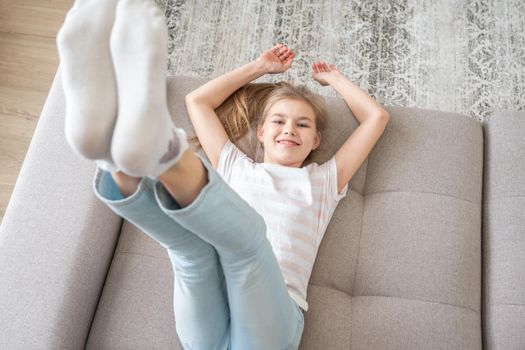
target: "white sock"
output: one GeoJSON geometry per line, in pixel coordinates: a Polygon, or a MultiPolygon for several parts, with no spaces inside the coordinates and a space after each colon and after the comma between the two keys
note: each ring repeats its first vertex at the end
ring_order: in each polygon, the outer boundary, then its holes
{"type": "Polygon", "coordinates": [[[110,152],[111,139],[117,116],[117,95],[116,84],[109,46],[109,41],[118,0],[77,0],[67,14],[63,25],[57,35],[57,47],[61,63],[62,82],[65,96],[66,109],[65,126],[65,136],[68,143],[77,154],[88,159],[94,159],[104,170],[113,171],[117,169],[110,152]]]}
{"type": "Polygon", "coordinates": [[[167,105],[166,72],[168,31],[164,16],[152,0],[120,0],[117,9],[116,18],[110,40],[110,44],[116,75],[118,90],[118,119],[114,131],[111,151],[117,165],[126,173],[133,176],[146,176],[155,179],[177,162],[188,147],[185,131],[181,128],[176,128],[169,113],[167,105]]]}

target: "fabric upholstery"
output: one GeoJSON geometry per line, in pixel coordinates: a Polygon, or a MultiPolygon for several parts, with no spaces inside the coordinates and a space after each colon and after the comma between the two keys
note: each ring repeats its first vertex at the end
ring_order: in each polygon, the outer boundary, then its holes
{"type": "Polygon", "coordinates": [[[483,244],[483,314],[484,344],[486,349],[525,349],[525,175],[525,112],[498,112],[484,121],[485,157],[484,179],[483,244]]]}

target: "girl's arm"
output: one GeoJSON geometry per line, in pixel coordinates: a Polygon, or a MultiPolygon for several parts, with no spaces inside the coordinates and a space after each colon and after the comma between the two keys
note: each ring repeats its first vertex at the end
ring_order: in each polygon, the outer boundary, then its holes
{"type": "Polygon", "coordinates": [[[389,115],[387,111],[372,98],[337,70],[334,65],[327,66],[324,62],[312,64],[312,77],[323,86],[330,85],[342,96],[354,115],[359,120],[360,124],[335,154],[338,176],[338,194],[343,189],[360,167],[371,151],[381,136],[389,120],[389,115]]]}
{"type": "Polygon", "coordinates": [[[188,113],[200,143],[214,168],[217,168],[221,152],[228,139],[227,134],[215,111],[228,97],[241,87],[265,74],[269,73],[273,74],[283,72],[290,68],[295,55],[292,50],[281,44],[278,44],[264,52],[257,59],[246,64],[230,72],[220,76],[208,82],[186,95],[185,99],[188,113]]]}
{"type": "Polygon", "coordinates": [[[263,66],[258,60],[254,60],[230,72],[213,79],[186,95],[186,101],[208,106],[213,109],[217,108],[230,96],[241,87],[250,82],[262,76],[266,73],[263,66]]]}
{"type": "Polygon", "coordinates": [[[312,65],[312,77],[323,86],[330,85],[341,95],[359,122],[362,123],[370,117],[375,117],[379,115],[388,115],[387,111],[370,96],[362,90],[350,80],[341,73],[337,69],[332,63],[329,68],[325,62],[317,62],[312,65]]]}
{"type": "Polygon", "coordinates": [[[218,107],[232,94],[238,89],[248,83],[268,73],[274,74],[283,72],[290,68],[295,55],[294,52],[282,44],[278,44],[267,50],[256,59],[230,72],[220,76],[210,81],[188,94],[186,98],[192,101],[208,105],[214,109],[218,107]]]}

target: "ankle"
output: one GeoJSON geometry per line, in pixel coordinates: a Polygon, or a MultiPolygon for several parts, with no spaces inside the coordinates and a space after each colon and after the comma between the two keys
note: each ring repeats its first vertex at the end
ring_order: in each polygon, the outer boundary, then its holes
{"type": "Polygon", "coordinates": [[[201,191],[209,182],[208,172],[206,168],[192,150],[189,150],[184,153],[179,162],[178,162],[162,174],[158,178],[170,194],[177,202],[181,208],[183,208],[191,204],[198,196],[201,191]]]}
{"type": "Polygon", "coordinates": [[[111,174],[115,182],[124,196],[125,197],[132,195],[136,191],[141,179],[136,177],[129,176],[121,171],[116,172],[112,172],[111,174]]]}

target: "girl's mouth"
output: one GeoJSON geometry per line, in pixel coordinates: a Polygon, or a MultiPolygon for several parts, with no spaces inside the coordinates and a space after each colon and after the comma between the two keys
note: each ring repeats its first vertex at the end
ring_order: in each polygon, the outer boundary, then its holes
{"type": "Polygon", "coordinates": [[[278,141],[278,143],[286,147],[295,147],[299,145],[294,142],[290,141],[278,141]]]}

